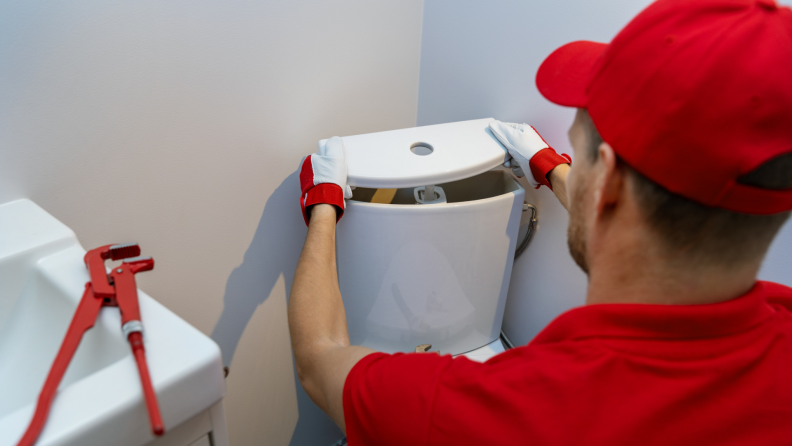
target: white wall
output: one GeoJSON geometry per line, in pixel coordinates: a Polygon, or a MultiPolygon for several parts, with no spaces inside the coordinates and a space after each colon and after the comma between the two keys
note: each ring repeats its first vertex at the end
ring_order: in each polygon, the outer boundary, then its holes
{"type": "Polygon", "coordinates": [[[27,196],[76,231],[83,247],[136,240],[157,261],[155,270],[138,276],[141,288],[218,342],[231,369],[226,405],[232,445],[331,445],[341,434],[309,401],[294,378],[286,319],[286,298],[305,231],[299,212],[296,170],[301,157],[314,151],[319,138],[415,126],[422,10],[421,0],[383,2],[349,1],[159,1],[111,2],[92,0],[54,2],[11,0],[0,3],[0,203],[27,196]]]}
{"type": "MultiPolygon", "coordinates": [[[[557,150],[572,154],[566,134],[575,110],[557,106],[544,99],[535,88],[534,78],[539,65],[546,56],[564,43],[581,39],[608,42],[636,14],[651,2],[644,0],[558,0],[554,1],[496,0],[485,2],[466,0],[425,0],[418,110],[418,125],[425,125],[443,122],[490,117],[506,121],[526,122],[535,126],[557,150]]],[[[536,191],[528,189],[527,199],[539,208],[539,230],[528,251],[515,262],[503,329],[515,343],[525,344],[559,313],[584,302],[587,279],[571,260],[566,247],[567,213],[546,187],[536,191]]],[[[760,277],[792,284],[792,223],[787,225],[773,246],[760,277]]]]}

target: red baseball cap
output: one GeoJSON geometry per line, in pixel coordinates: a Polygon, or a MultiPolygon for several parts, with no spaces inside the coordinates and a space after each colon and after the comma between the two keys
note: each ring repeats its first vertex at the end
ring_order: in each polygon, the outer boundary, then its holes
{"type": "Polygon", "coordinates": [[[773,0],[659,0],[640,13],[608,44],[584,41],[573,42],[556,49],[540,66],[536,78],[537,88],[547,99],[560,105],[586,108],[602,137],[629,166],[670,191],[706,205],[750,214],[771,214],[792,209],[792,189],[770,190],[739,183],[738,179],[773,158],[792,152],[792,8],[778,6],[773,0]]]}

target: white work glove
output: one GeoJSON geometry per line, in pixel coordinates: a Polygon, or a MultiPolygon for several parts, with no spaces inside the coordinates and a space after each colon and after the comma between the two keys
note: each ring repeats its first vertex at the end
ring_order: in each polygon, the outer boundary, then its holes
{"type": "Polygon", "coordinates": [[[558,155],[555,151],[539,134],[532,126],[526,124],[506,123],[497,120],[490,122],[489,127],[498,140],[505,146],[512,158],[504,163],[507,167],[512,167],[514,173],[519,177],[525,176],[531,187],[538,188],[542,185],[551,186],[546,178],[547,173],[559,164],[571,163],[571,159],[566,155],[558,155]],[[541,173],[541,178],[535,178],[534,171],[541,173]],[[533,157],[542,152],[536,159],[533,157]],[[545,149],[551,150],[541,152],[545,149]]]}
{"type": "Polygon", "coordinates": [[[319,152],[305,157],[301,162],[300,172],[301,194],[300,203],[306,225],[310,222],[310,205],[325,203],[337,206],[337,222],[342,217],[345,207],[344,198],[352,198],[352,190],[347,184],[347,166],[345,158],[345,152],[343,140],[336,136],[329,139],[319,148],[319,152]]]}

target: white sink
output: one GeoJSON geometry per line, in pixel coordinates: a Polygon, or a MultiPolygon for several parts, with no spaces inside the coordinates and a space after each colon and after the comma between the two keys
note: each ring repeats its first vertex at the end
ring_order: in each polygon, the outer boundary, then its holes
{"type": "MultiPolygon", "coordinates": [[[[85,252],[70,229],[29,200],[17,200],[0,206],[0,446],[15,445],[28,425],[39,393],[89,278],[83,259],[85,252]]],[[[135,361],[128,344],[122,337],[118,308],[103,308],[94,327],[86,333],[64,377],[37,445],[148,445],[157,438],[152,435],[135,361]]],[[[140,310],[145,328],[146,356],[166,429],[166,435],[156,440],[156,444],[190,444],[206,437],[210,444],[227,444],[221,401],[225,391],[220,350],[214,342],[143,292],[139,291],[140,310]],[[196,420],[209,419],[196,429],[196,420]]],[[[106,243],[123,243],[129,240],[110,240],[106,243]]],[[[156,265],[154,270],[143,274],[157,274],[156,265]]]]}

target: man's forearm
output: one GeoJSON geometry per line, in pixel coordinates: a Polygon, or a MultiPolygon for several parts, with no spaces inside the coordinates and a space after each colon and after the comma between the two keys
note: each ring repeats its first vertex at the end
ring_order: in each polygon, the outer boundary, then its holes
{"type": "MultiPolygon", "coordinates": [[[[316,374],[311,368],[320,362],[315,360],[323,348],[349,346],[349,341],[345,313],[337,279],[335,255],[335,235],[336,213],[334,206],[320,203],[312,208],[307,238],[296,269],[288,310],[290,333],[297,371],[301,379],[307,378],[302,385],[311,387],[310,377],[316,374]]],[[[321,408],[323,403],[317,401],[321,408]]]]}
{"type": "Polygon", "coordinates": [[[570,168],[570,164],[560,164],[550,171],[547,176],[548,180],[552,186],[553,191],[563,206],[568,209],[568,201],[566,183],[568,173],[570,168]]]}

